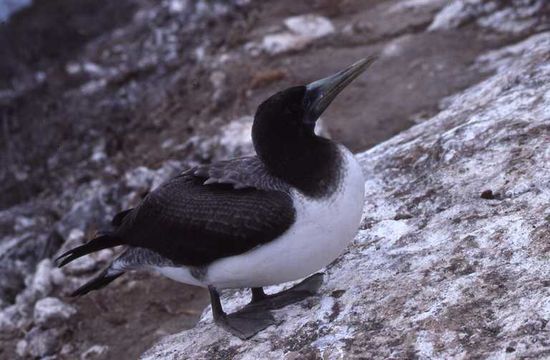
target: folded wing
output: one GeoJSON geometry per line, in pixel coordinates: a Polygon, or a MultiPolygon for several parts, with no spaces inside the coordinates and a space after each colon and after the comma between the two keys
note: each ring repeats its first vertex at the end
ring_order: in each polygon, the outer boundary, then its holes
{"type": "Polygon", "coordinates": [[[150,249],[179,264],[194,266],[206,265],[220,258],[240,254],[273,240],[283,233],[295,222],[295,212],[288,188],[282,181],[270,175],[258,158],[248,157],[194,168],[169,181],[147,195],[140,205],[124,216],[116,233],[128,245],[150,249]]]}

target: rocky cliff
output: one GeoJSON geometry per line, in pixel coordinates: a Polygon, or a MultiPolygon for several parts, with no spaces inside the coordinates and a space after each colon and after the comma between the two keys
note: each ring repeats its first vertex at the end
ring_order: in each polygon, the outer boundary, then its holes
{"type": "MultiPolygon", "coordinates": [[[[432,118],[359,155],[366,177],[366,198],[361,230],[347,252],[326,269],[325,282],[318,296],[275,312],[279,325],[270,327],[248,342],[234,338],[213,324],[209,309],[205,310],[201,320],[193,329],[166,338],[142,356],[146,360],[191,358],[280,359],[318,358],[329,359],[358,357],[372,359],[405,358],[543,358],[550,355],[550,192],[550,32],[531,37],[517,44],[483,54],[473,65],[496,73],[481,83],[443,101],[441,112],[432,118]]],[[[223,301],[231,311],[245,304],[250,294],[246,292],[237,291],[224,296],[223,301]]]]}

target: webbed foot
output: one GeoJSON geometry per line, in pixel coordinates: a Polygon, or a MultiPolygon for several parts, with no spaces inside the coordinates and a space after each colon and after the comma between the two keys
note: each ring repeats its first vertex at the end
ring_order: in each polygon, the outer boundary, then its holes
{"type": "Polygon", "coordinates": [[[253,309],[258,310],[262,309],[265,310],[278,309],[283,307],[300,301],[306,298],[316,294],[323,281],[323,273],[316,273],[294,286],[278,293],[268,295],[264,293],[262,288],[252,288],[253,297],[251,302],[242,309],[246,309],[251,310],[253,309]]]}
{"type": "Polygon", "coordinates": [[[248,339],[269,326],[275,324],[275,320],[271,313],[265,309],[250,309],[244,308],[232,314],[227,314],[223,311],[218,293],[216,289],[212,287],[209,287],[214,321],[220,326],[230,333],[244,340],[248,339]]]}
{"type": "Polygon", "coordinates": [[[215,319],[216,323],[227,331],[243,340],[249,339],[262,330],[263,330],[269,326],[275,324],[275,319],[269,311],[263,310],[254,310],[242,309],[242,310],[229,314],[224,314],[215,319]]]}

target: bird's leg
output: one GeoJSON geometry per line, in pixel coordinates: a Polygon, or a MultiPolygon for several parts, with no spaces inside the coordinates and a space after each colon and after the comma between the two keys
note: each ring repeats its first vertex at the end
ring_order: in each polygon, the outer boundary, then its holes
{"type": "Polygon", "coordinates": [[[258,301],[264,300],[267,296],[263,290],[263,288],[261,287],[257,287],[255,288],[251,288],[252,296],[251,303],[260,302],[258,301]]]}
{"type": "Polygon", "coordinates": [[[260,331],[275,323],[275,321],[271,313],[265,309],[259,309],[251,311],[248,311],[244,309],[231,314],[226,314],[223,310],[218,292],[213,286],[208,286],[209,290],[213,316],[215,322],[227,331],[243,340],[245,340],[250,338],[260,331]]]}
{"type": "Polygon", "coordinates": [[[264,310],[277,309],[302,300],[315,294],[316,294],[322,283],[323,279],[323,273],[316,273],[294,286],[288,289],[275,294],[267,295],[264,292],[262,288],[251,288],[252,292],[252,300],[243,310],[249,309],[247,311],[258,310],[264,310]]]}
{"type": "Polygon", "coordinates": [[[217,322],[225,317],[226,317],[226,313],[224,312],[221,304],[220,297],[218,292],[214,287],[210,286],[208,287],[210,296],[212,312],[213,316],[215,322],[217,322]]]}

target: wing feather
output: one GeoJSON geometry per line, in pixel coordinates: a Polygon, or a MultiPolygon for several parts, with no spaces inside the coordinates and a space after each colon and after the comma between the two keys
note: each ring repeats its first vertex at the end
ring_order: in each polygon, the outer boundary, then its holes
{"type": "Polygon", "coordinates": [[[288,185],[278,178],[273,176],[259,158],[255,156],[251,156],[205,165],[201,165],[189,170],[185,174],[190,174],[205,179],[204,185],[215,184],[228,184],[237,189],[241,189],[249,187],[264,190],[271,190],[288,191],[288,185]]]}
{"type": "Polygon", "coordinates": [[[126,243],[132,246],[144,248],[154,251],[176,263],[192,266],[203,266],[221,258],[239,254],[271,241],[285,232],[295,222],[295,211],[288,187],[280,180],[271,176],[258,158],[248,157],[194,168],[172,179],[147,195],[139,206],[124,217],[124,221],[117,230],[117,235],[125,239],[126,243]]]}

